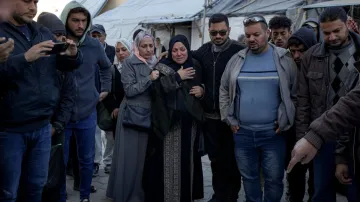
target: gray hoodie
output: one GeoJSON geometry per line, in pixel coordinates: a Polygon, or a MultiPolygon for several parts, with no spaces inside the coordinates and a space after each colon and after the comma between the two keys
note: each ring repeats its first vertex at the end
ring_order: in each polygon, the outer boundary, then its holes
{"type": "MultiPolygon", "coordinates": [[[[105,51],[103,47],[99,41],[87,35],[89,31],[91,26],[91,17],[89,14],[88,19],[89,19],[86,31],[79,41],[78,46],[82,53],[84,58],[84,62],[78,69],[74,71],[75,78],[74,80],[76,87],[76,92],[75,107],[74,107],[71,119],[72,122],[83,120],[96,111],[96,106],[99,100],[99,94],[96,88],[95,83],[96,75],[96,71],[99,71],[101,86],[101,92],[111,92],[111,81],[112,77],[111,72],[111,63],[106,55],[105,51]]],[[[70,10],[79,7],[83,7],[79,2],[73,1],[66,5],[60,17],[66,28],[67,28],[67,21],[70,10]]]]}

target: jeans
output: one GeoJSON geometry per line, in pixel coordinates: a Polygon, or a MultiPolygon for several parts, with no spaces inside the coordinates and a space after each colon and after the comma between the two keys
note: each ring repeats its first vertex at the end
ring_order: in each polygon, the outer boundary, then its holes
{"type": "Polygon", "coordinates": [[[25,176],[22,183],[23,185],[25,202],[40,202],[42,197],[42,191],[47,179],[51,145],[51,126],[49,124],[44,127],[33,132],[23,133],[18,133],[0,132],[0,202],[15,202],[17,198],[17,194],[21,175],[25,176]]]}
{"type": "MultiPolygon", "coordinates": [[[[69,149],[71,136],[75,135],[76,140],[79,163],[80,177],[80,199],[90,199],[91,185],[94,166],[95,146],[95,138],[96,124],[97,118],[95,110],[89,117],[85,119],[75,123],[69,123],[65,130],[65,142],[64,146],[65,164],[67,164],[69,155],[69,149]]],[[[66,184],[64,184],[61,193],[61,197],[60,202],[66,202],[66,184]]],[[[66,178],[66,176],[63,177],[66,178]]]]}
{"type": "Polygon", "coordinates": [[[336,144],[335,142],[331,142],[323,145],[315,157],[313,161],[314,169],[314,194],[311,202],[336,202],[335,179],[335,158],[334,153],[336,144]]]}
{"type": "Polygon", "coordinates": [[[111,165],[115,141],[114,140],[114,136],[112,131],[105,131],[105,135],[106,139],[105,148],[103,159],[103,163],[108,166],[111,165]]]}
{"type": "Polygon", "coordinates": [[[216,199],[221,202],[226,201],[236,202],[238,197],[239,192],[241,187],[241,177],[239,171],[237,167],[235,158],[234,153],[234,142],[232,137],[232,133],[229,126],[225,123],[220,120],[207,119],[204,125],[204,137],[205,149],[208,154],[209,158],[211,162],[212,178],[212,183],[215,194],[216,199]]]}
{"type": "Polygon", "coordinates": [[[277,135],[274,130],[262,131],[253,131],[241,128],[234,136],[235,144],[235,154],[239,170],[242,175],[243,179],[244,188],[246,196],[246,202],[263,202],[263,195],[260,183],[260,173],[259,168],[262,167],[265,182],[264,187],[264,202],[280,202],[283,194],[284,184],[283,184],[286,149],[285,139],[281,135],[277,135]]]}

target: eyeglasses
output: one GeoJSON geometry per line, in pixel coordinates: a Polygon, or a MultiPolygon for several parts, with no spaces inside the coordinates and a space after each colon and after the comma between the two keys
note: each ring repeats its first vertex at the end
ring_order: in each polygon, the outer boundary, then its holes
{"type": "Polygon", "coordinates": [[[214,31],[210,31],[210,35],[213,36],[217,36],[219,34],[221,36],[225,36],[226,35],[228,31],[226,30],[222,30],[218,31],[212,30],[214,31]]]}
{"type": "Polygon", "coordinates": [[[243,23],[245,27],[246,26],[252,23],[259,23],[259,22],[267,24],[266,19],[260,16],[252,16],[254,17],[249,17],[245,19],[244,19],[243,23]]]}

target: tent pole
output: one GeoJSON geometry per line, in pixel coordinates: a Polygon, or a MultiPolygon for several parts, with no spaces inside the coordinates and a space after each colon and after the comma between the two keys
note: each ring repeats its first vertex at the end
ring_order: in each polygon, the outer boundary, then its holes
{"type": "Polygon", "coordinates": [[[204,43],[205,34],[205,30],[206,24],[205,26],[206,20],[206,12],[207,4],[207,0],[205,0],[204,5],[203,21],[202,26],[203,24],[202,34],[202,38],[201,45],[205,44],[204,43]]]}

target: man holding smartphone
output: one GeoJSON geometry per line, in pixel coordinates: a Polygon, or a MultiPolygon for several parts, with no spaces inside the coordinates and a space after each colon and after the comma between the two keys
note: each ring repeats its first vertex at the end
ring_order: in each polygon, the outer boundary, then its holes
{"type": "Polygon", "coordinates": [[[2,90],[0,98],[0,183],[1,190],[0,195],[0,201],[5,201],[12,202],[16,201],[19,184],[20,175],[27,176],[22,183],[24,187],[24,194],[27,201],[36,202],[41,201],[43,187],[48,176],[48,168],[51,144],[51,127],[50,122],[59,100],[59,83],[57,70],[66,71],[77,69],[82,62],[82,55],[78,50],[75,43],[70,40],[66,40],[69,45],[67,50],[59,55],[48,55],[47,52],[52,50],[55,39],[50,31],[32,20],[37,12],[37,0],[17,0],[14,11],[7,21],[0,24],[0,37],[8,38],[11,36],[17,45],[12,53],[6,61],[0,64],[0,71],[2,86],[2,90]]]}

